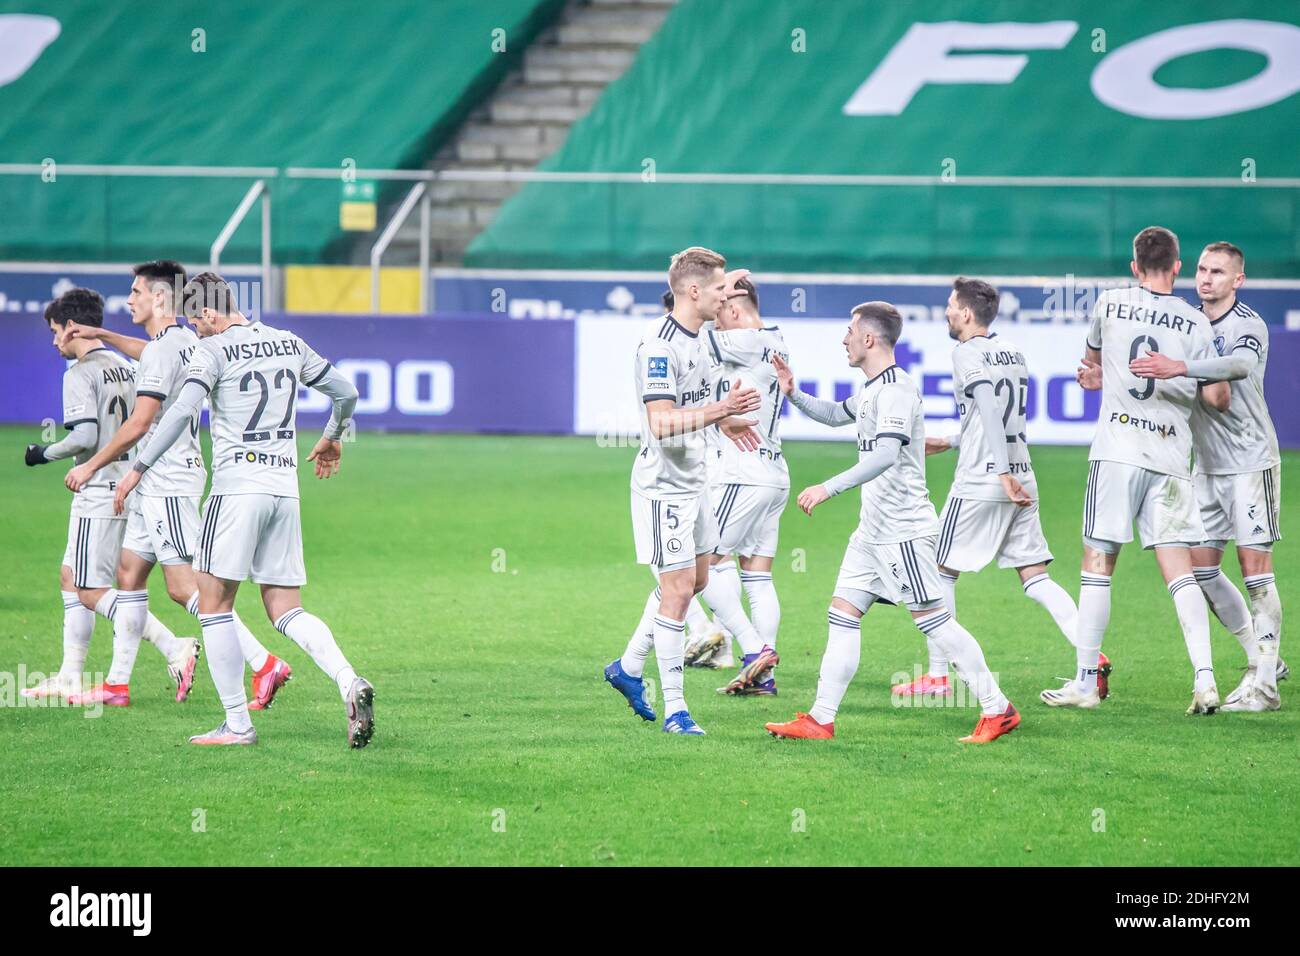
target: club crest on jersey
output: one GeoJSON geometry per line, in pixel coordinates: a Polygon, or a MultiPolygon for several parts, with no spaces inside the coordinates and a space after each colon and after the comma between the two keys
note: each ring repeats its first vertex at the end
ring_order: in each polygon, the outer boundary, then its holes
{"type": "Polygon", "coordinates": [[[679,553],[682,549],[682,545],[679,539],[675,538],[669,538],[665,544],[666,550],[673,554],[679,553]]]}
{"type": "Polygon", "coordinates": [[[1214,346],[1218,355],[1223,355],[1225,344],[1225,336],[1219,335],[1214,338],[1214,346]]]}
{"type": "Polygon", "coordinates": [[[665,357],[650,357],[648,360],[648,367],[647,374],[649,378],[667,378],[668,374],[668,359],[665,357]]]}

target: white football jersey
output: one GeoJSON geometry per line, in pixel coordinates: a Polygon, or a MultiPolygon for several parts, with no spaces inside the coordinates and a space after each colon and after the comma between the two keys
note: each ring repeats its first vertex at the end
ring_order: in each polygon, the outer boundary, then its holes
{"type": "MultiPolygon", "coordinates": [[[[134,404],[135,371],[125,359],[101,346],[86,352],[81,359],[68,367],[63,376],[63,425],[69,430],[82,423],[96,423],[98,438],[96,446],[74,457],[76,465],[85,463],[110,442],[132,412],[134,404]]],[[[133,453],[129,451],[102,468],[73,498],[72,515],[80,517],[114,517],[113,500],[117,484],[130,468],[133,453]]]]}
{"type": "MultiPolygon", "coordinates": [[[[136,395],[159,399],[161,406],[140,448],[144,449],[152,438],[162,417],[171,406],[186,377],[189,359],[200,342],[197,336],[188,326],[172,325],[166,327],[144,347],[137,369],[136,395]]],[[[199,440],[201,410],[196,412],[186,431],[142,477],[137,489],[139,494],[152,497],[201,497],[206,483],[206,473],[199,440]]]]}
{"type": "Polygon", "coordinates": [[[1199,473],[1217,475],[1244,474],[1267,470],[1280,463],[1279,445],[1265,397],[1264,381],[1269,350],[1269,334],[1267,325],[1259,315],[1242,303],[1235,301],[1233,307],[1210,326],[1216,352],[1221,355],[1248,348],[1259,356],[1259,362],[1246,378],[1229,382],[1232,396],[1229,410],[1221,412],[1198,402],[1193,412],[1192,429],[1196,457],[1195,470],[1199,473]]]}
{"type": "Polygon", "coordinates": [[[634,376],[641,404],[641,445],[632,469],[631,484],[634,490],[651,499],[702,494],[706,490],[705,437],[702,429],[657,440],[650,431],[646,403],[657,400],[670,399],[676,408],[699,408],[714,400],[708,357],[699,335],[688,330],[669,314],[648,324],[635,353],[634,376]]]}
{"type": "Polygon", "coordinates": [[[759,391],[762,403],[759,409],[744,416],[759,422],[754,428],[762,442],[757,450],[744,452],[714,426],[709,429],[709,445],[717,464],[710,464],[710,483],[749,485],[788,488],[790,484],[787,464],[783,455],[780,434],[780,416],[785,397],[778,385],[776,371],[771,361],[772,354],[778,354],[788,362],[790,356],[777,326],[719,331],[706,326],[705,338],[712,361],[716,396],[721,400],[738,378],[744,387],[752,387],[759,391]]]}
{"type": "Polygon", "coordinates": [[[201,339],[191,358],[185,382],[197,382],[209,391],[210,427],[213,442],[212,495],[265,494],[298,498],[296,428],[295,413],[299,385],[312,386],[330,370],[330,364],[293,333],[257,323],[232,326],[217,335],[201,339]]]}
{"type": "Polygon", "coordinates": [[[1103,377],[1102,404],[1089,459],[1122,462],[1166,475],[1189,478],[1192,443],[1190,419],[1197,400],[1198,384],[1185,376],[1166,380],[1137,377],[1129,371],[1129,362],[1149,352],[1159,352],[1177,360],[1212,358],[1216,356],[1206,316],[1174,294],[1155,293],[1140,286],[1106,290],[1097,298],[1087,339],[1088,347],[1101,350],[1103,377]]]}
{"type": "Polygon", "coordinates": [[[903,446],[896,464],[861,487],[860,533],[865,541],[872,544],[892,544],[938,534],[937,516],[926,487],[924,455],[925,445],[924,414],[921,392],[914,379],[901,367],[894,365],[869,380],[856,397],[841,403],[851,415],[855,410],[860,460],[872,452],[879,437],[899,438],[903,446]]]}
{"type": "Polygon", "coordinates": [[[1037,500],[1038,494],[1029,453],[1026,430],[1026,406],[1029,375],[1024,354],[1004,337],[991,334],[973,337],[953,349],[953,388],[960,418],[959,456],[949,496],[965,499],[1003,501],[1007,500],[987,445],[983,421],[972,397],[974,387],[983,381],[993,388],[995,402],[1002,416],[1003,432],[994,439],[1005,442],[1011,475],[1017,478],[1030,496],[1037,500]]]}

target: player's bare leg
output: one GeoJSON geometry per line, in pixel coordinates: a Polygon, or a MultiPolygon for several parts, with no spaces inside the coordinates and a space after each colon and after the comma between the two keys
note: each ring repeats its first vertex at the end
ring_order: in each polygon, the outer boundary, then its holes
{"type": "Polygon", "coordinates": [[[1085,543],[1083,550],[1075,643],[1077,670],[1076,676],[1059,688],[1044,690],[1039,697],[1050,706],[1066,706],[1087,709],[1096,708],[1100,701],[1099,685],[1102,641],[1109,622],[1111,606],[1111,580],[1120,549],[1118,544],[1097,541],[1093,544],[1085,543]]]}
{"type": "Polygon", "coordinates": [[[199,615],[209,669],[225,712],[225,719],[215,730],[189,738],[190,742],[199,745],[227,745],[256,744],[257,736],[249,716],[243,681],[244,662],[235,628],[233,610],[240,582],[220,578],[198,571],[199,615]]]}
{"type": "Polygon", "coordinates": [[[373,735],[374,726],[373,709],[374,690],[372,685],[357,674],[339,648],[329,627],[319,618],[303,609],[299,588],[261,585],[262,599],[268,616],[278,630],[299,645],[337,686],[347,708],[349,747],[358,748],[366,746],[373,735]]]}
{"type": "Polygon", "coordinates": [[[1221,706],[1214,677],[1209,635],[1208,611],[1204,596],[1195,579],[1190,548],[1178,546],[1156,546],[1154,550],[1157,562],[1174,602],[1194,671],[1193,700],[1187,714],[1212,714],[1221,706]]]}

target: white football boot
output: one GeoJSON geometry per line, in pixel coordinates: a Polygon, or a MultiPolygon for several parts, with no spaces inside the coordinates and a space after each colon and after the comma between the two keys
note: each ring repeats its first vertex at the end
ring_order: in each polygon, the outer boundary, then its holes
{"type": "Polygon", "coordinates": [[[1213,715],[1221,706],[1217,689],[1213,684],[1205,689],[1200,691],[1194,691],[1192,702],[1185,715],[1213,715]]]}
{"type": "Polygon", "coordinates": [[[1049,706],[1060,707],[1074,707],[1082,709],[1093,709],[1098,707],[1101,701],[1097,689],[1086,691],[1081,683],[1075,680],[1067,680],[1060,689],[1048,689],[1041,692],[1040,699],[1049,706]]]}
{"type": "Polygon", "coordinates": [[[694,667],[707,667],[711,668],[719,666],[713,660],[715,656],[722,647],[724,639],[720,626],[714,625],[711,629],[702,635],[694,636],[687,642],[684,652],[684,665],[694,667]]]}
{"type": "Polygon", "coordinates": [[[1275,711],[1280,709],[1280,696],[1277,691],[1276,687],[1270,689],[1260,686],[1252,686],[1236,701],[1224,704],[1220,709],[1224,712],[1258,712],[1275,711]]]}
{"type": "Polygon", "coordinates": [[[25,698],[32,699],[42,699],[54,697],[66,698],[74,694],[80,693],[82,689],[82,683],[79,676],[64,679],[59,673],[42,680],[32,687],[20,689],[20,695],[25,698]]]}

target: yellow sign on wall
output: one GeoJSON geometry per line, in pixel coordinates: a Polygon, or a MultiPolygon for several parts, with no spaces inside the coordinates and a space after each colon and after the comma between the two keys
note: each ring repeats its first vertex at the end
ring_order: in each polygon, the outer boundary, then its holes
{"type": "MultiPolygon", "coordinates": [[[[371,270],[363,266],[286,266],[284,271],[286,312],[354,314],[371,314],[371,270]]],[[[380,313],[385,314],[419,314],[419,268],[392,267],[380,269],[380,313]]]]}
{"type": "Polygon", "coordinates": [[[340,229],[347,231],[373,231],[377,225],[377,207],[375,199],[375,183],[371,181],[343,182],[340,204],[340,229]]]}

